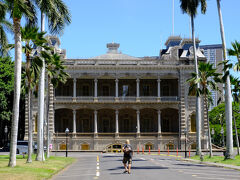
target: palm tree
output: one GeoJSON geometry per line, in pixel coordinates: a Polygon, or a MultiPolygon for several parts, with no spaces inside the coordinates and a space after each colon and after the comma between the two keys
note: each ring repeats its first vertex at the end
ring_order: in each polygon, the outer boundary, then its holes
{"type": "Polygon", "coordinates": [[[220,74],[218,73],[216,73],[216,69],[212,67],[214,66],[213,65],[209,63],[200,62],[199,65],[199,75],[195,74],[197,73],[192,73],[192,78],[191,78],[186,81],[190,83],[189,92],[191,94],[194,92],[196,92],[196,96],[198,96],[203,95],[204,99],[205,111],[207,115],[208,133],[208,139],[210,150],[210,157],[212,157],[212,151],[211,134],[210,132],[209,117],[208,115],[209,105],[211,101],[212,103],[211,90],[219,90],[217,84],[221,82],[220,77],[219,79],[220,74]],[[200,85],[200,88],[197,88],[197,83],[201,84],[200,85]]]}
{"type": "MultiPolygon", "coordinates": [[[[32,103],[32,99],[31,99],[33,87],[36,85],[36,81],[39,74],[39,71],[42,66],[42,60],[41,56],[33,56],[33,50],[38,48],[39,47],[43,47],[46,49],[51,49],[44,45],[48,42],[47,41],[44,37],[45,33],[43,32],[38,33],[38,28],[34,27],[26,26],[25,28],[21,28],[22,36],[22,41],[25,42],[25,46],[23,47],[25,55],[26,55],[26,70],[25,68],[26,74],[27,84],[27,88],[28,96],[27,94],[28,110],[28,144],[33,144],[32,141],[32,109],[31,107],[32,103]]],[[[28,146],[28,157],[27,161],[28,163],[32,162],[31,156],[32,152],[32,146],[28,146]]]]}
{"type": "Polygon", "coordinates": [[[3,56],[7,54],[7,49],[8,41],[6,33],[6,31],[11,32],[13,31],[13,27],[11,23],[7,20],[6,19],[7,8],[6,4],[5,4],[1,2],[0,3],[0,55],[3,56]]]}
{"type": "Polygon", "coordinates": [[[226,148],[225,159],[232,159],[234,158],[233,151],[233,141],[232,122],[232,106],[231,87],[229,73],[229,69],[227,65],[227,54],[226,47],[224,29],[222,17],[220,2],[220,0],[215,0],[217,1],[218,15],[219,15],[220,29],[221,36],[223,49],[223,57],[225,62],[226,62],[224,65],[224,70],[225,88],[225,108],[226,126],[226,148]]]}
{"type": "Polygon", "coordinates": [[[44,58],[46,63],[47,79],[47,91],[46,95],[47,99],[46,103],[46,107],[47,113],[46,111],[47,128],[46,132],[47,140],[47,151],[46,155],[48,159],[49,157],[49,146],[50,142],[49,125],[49,112],[48,112],[50,104],[50,88],[52,84],[55,88],[58,86],[59,82],[64,83],[65,83],[68,77],[69,77],[68,73],[64,72],[65,67],[63,64],[64,62],[60,55],[57,55],[59,54],[53,52],[51,53],[47,53],[46,51],[42,51],[42,55],[44,58]]]}
{"type": "Polygon", "coordinates": [[[13,113],[12,118],[11,133],[10,154],[9,162],[9,166],[12,167],[16,166],[16,150],[18,129],[19,113],[20,92],[21,86],[21,77],[22,55],[21,33],[21,31],[20,26],[22,17],[26,17],[25,18],[28,22],[35,23],[36,12],[34,11],[32,1],[28,0],[4,0],[0,2],[2,2],[11,16],[13,20],[14,33],[15,45],[15,57],[14,78],[14,82],[13,113]]]}
{"type": "MultiPolygon", "coordinates": [[[[180,6],[183,12],[183,13],[187,13],[191,18],[192,37],[193,41],[193,48],[194,58],[195,70],[197,77],[199,76],[198,69],[198,64],[196,52],[195,30],[194,23],[194,18],[196,17],[197,13],[197,9],[200,3],[201,5],[201,12],[205,15],[207,3],[206,5],[206,0],[180,0],[180,6]]],[[[200,96],[197,96],[196,99],[196,126],[197,132],[196,136],[197,142],[196,153],[197,155],[201,155],[201,107],[200,96]]],[[[199,83],[197,83],[197,87],[199,90],[200,86],[199,83]]]]}
{"type": "Polygon", "coordinates": [[[232,56],[236,56],[237,60],[237,62],[234,66],[234,68],[233,66],[234,71],[240,71],[240,42],[236,41],[234,42],[231,43],[231,44],[233,48],[234,49],[229,49],[227,50],[229,55],[232,56]]]}
{"type": "MultiPolygon", "coordinates": [[[[14,167],[16,164],[16,148],[18,128],[19,112],[20,91],[21,83],[22,50],[21,39],[21,29],[20,31],[21,21],[22,17],[25,17],[26,21],[31,24],[36,24],[37,20],[37,16],[36,9],[38,8],[45,13],[48,19],[49,28],[52,33],[56,33],[61,32],[66,24],[70,23],[71,19],[69,12],[62,0],[33,0],[35,1],[29,0],[2,0],[1,2],[5,5],[7,10],[11,16],[13,20],[14,33],[15,43],[15,69],[14,90],[13,113],[12,119],[11,136],[10,155],[9,162],[9,166],[14,167]]],[[[38,152],[37,160],[43,160],[43,146],[38,145],[39,149],[41,149],[41,152],[38,152]]]]}
{"type": "MultiPolygon", "coordinates": [[[[235,105],[240,103],[240,80],[237,78],[233,78],[235,77],[230,76],[231,83],[233,87],[232,89],[233,101],[235,102],[233,102],[235,105]]],[[[233,109],[233,113],[232,111],[233,115],[234,124],[235,132],[236,139],[237,149],[237,154],[240,155],[239,144],[238,134],[236,122],[234,110],[233,109]]],[[[238,110],[237,113],[239,113],[238,110]]]]}
{"type": "MultiPolygon", "coordinates": [[[[44,31],[45,21],[45,14],[48,20],[49,30],[50,28],[51,33],[61,33],[64,28],[65,25],[70,23],[71,21],[71,17],[69,11],[67,7],[63,2],[62,0],[34,0],[41,11],[41,31],[44,31]]],[[[38,142],[38,150],[36,160],[42,161],[44,160],[43,139],[43,128],[44,108],[44,93],[45,67],[45,63],[43,60],[43,66],[40,73],[39,81],[38,102],[38,142]]]]}

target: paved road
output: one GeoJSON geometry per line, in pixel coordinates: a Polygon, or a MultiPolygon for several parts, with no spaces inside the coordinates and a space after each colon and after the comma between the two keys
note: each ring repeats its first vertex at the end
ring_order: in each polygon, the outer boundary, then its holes
{"type": "Polygon", "coordinates": [[[122,165],[122,155],[118,154],[92,154],[90,153],[86,154],[81,153],[77,154],[69,154],[78,158],[77,162],[70,166],[65,170],[61,172],[57,175],[53,177],[53,180],[66,180],[70,179],[73,180],[77,179],[86,180],[91,180],[95,179],[104,180],[120,180],[125,179],[148,180],[173,180],[192,180],[196,179],[197,180],[201,179],[203,180],[207,179],[218,180],[240,180],[240,173],[239,171],[216,167],[214,166],[208,166],[199,164],[195,164],[190,162],[179,161],[176,157],[169,156],[149,155],[135,155],[133,159],[133,165],[131,174],[123,174],[124,169],[122,165]]]}

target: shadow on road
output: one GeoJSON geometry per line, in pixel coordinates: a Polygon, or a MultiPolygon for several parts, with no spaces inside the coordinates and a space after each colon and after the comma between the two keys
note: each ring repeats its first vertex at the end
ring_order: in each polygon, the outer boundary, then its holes
{"type": "Polygon", "coordinates": [[[173,165],[177,165],[182,166],[195,167],[216,167],[214,166],[207,165],[195,164],[187,164],[180,163],[176,164],[173,165]]]}
{"type": "MultiPolygon", "coordinates": [[[[146,161],[148,160],[136,159],[131,160],[134,162],[141,161],[146,161]]],[[[118,161],[122,161],[122,159],[117,159],[119,160],[115,160],[118,161]]]]}
{"type": "MultiPolygon", "coordinates": [[[[131,170],[132,169],[136,169],[134,170],[142,169],[140,170],[145,169],[168,169],[168,167],[154,166],[132,166],[131,170]]],[[[108,170],[112,171],[121,169],[125,169],[124,168],[123,166],[119,166],[119,167],[108,169],[108,170]]]]}

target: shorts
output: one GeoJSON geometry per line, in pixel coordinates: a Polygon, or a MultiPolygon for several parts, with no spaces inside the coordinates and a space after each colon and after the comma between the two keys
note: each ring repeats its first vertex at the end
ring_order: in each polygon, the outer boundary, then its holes
{"type": "Polygon", "coordinates": [[[128,164],[132,164],[132,158],[130,157],[123,157],[123,161],[122,161],[125,165],[128,161],[128,164]]]}

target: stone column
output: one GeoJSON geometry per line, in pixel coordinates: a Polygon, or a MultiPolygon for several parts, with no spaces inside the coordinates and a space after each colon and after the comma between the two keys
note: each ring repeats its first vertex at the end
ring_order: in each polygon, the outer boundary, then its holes
{"type": "Polygon", "coordinates": [[[119,125],[118,118],[119,112],[117,109],[115,112],[116,123],[116,127],[115,136],[118,137],[119,137],[119,125]]]}
{"type": "Polygon", "coordinates": [[[162,135],[161,134],[161,110],[158,110],[158,136],[162,135]]]}
{"type": "Polygon", "coordinates": [[[98,131],[97,117],[97,113],[98,113],[96,109],[94,112],[94,136],[97,137],[98,131]]]}
{"type": "Polygon", "coordinates": [[[76,85],[77,79],[75,77],[73,80],[73,97],[76,98],[76,85]]]}
{"type": "Polygon", "coordinates": [[[136,96],[137,94],[136,101],[140,101],[140,80],[138,77],[136,80],[136,85],[137,93],[136,96]]]}
{"type": "Polygon", "coordinates": [[[96,77],[94,80],[95,87],[94,85],[94,101],[97,102],[98,100],[98,83],[97,85],[98,81],[96,77]]]}
{"type": "Polygon", "coordinates": [[[161,80],[158,76],[157,84],[158,82],[158,95],[157,100],[160,101],[161,93],[161,88],[160,84],[161,80]]]}
{"type": "Polygon", "coordinates": [[[119,101],[119,97],[118,92],[119,94],[118,89],[118,83],[119,81],[117,77],[115,80],[115,101],[119,101]]]}
{"type": "Polygon", "coordinates": [[[76,133],[76,110],[74,108],[73,113],[73,133],[76,133]]]}
{"type": "Polygon", "coordinates": [[[141,136],[140,135],[140,111],[138,110],[136,111],[137,115],[137,137],[141,136]]]}

